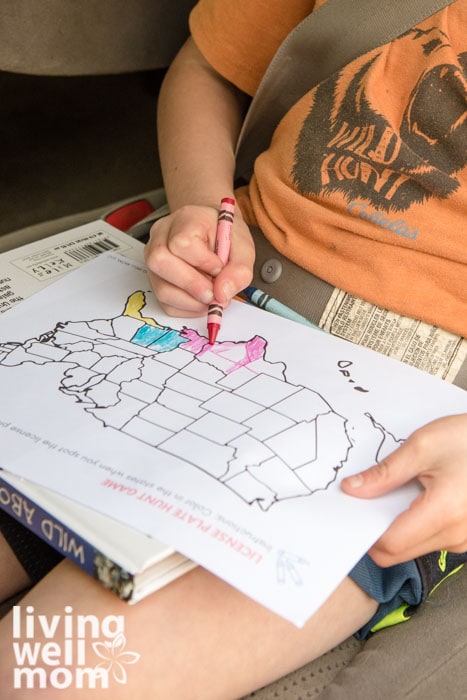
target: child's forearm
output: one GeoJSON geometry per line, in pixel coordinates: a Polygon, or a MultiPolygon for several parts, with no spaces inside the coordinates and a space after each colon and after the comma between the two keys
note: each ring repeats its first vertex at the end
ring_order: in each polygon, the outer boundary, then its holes
{"type": "Polygon", "coordinates": [[[215,72],[206,62],[190,38],[183,47],[172,64],[164,80],[160,95],[158,109],[158,130],[159,150],[165,186],[170,207],[174,210],[186,204],[205,204],[217,207],[221,198],[233,194],[234,152],[243,114],[244,98],[240,92],[215,72]]]}

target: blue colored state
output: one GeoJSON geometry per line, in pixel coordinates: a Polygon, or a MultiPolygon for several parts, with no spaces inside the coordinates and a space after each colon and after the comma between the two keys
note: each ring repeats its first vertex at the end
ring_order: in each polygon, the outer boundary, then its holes
{"type": "Polygon", "coordinates": [[[134,335],[131,340],[132,343],[159,351],[170,351],[175,349],[180,345],[188,341],[186,338],[182,338],[178,332],[172,329],[148,325],[144,325],[134,335]]]}

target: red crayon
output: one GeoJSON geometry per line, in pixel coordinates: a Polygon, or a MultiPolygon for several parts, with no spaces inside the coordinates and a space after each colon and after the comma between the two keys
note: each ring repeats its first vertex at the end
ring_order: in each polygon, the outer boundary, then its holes
{"type": "MultiPolygon", "coordinates": [[[[235,204],[235,200],[228,197],[221,199],[221,204],[218,218],[216,234],[215,251],[225,266],[227,262],[230,254],[231,236],[234,214],[235,204]]],[[[217,303],[211,303],[208,309],[207,324],[209,344],[214,345],[221,325],[223,309],[222,305],[217,303]]]]}

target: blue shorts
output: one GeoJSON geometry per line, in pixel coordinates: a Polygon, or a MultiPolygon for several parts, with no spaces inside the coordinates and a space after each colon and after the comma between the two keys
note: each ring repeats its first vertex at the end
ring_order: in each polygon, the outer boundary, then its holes
{"type": "Polygon", "coordinates": [[[379,567],[367,553],[351,571],[348,576],[380,604],[378,609],[370,621],[354,635],[359,639],[366,639],[372,630],[389,614],[406,606],[416,606],[421,603],[423,590],[421,576],[417,566],[414,560],[386,568],[379,567]]]}
{"type": "Polygon", "coordinates": [[[383,628],[408,620],[430,593],[447,578],[461,569],[463,565],[467,560],[467,552],[458,554],[448,553],[444,551],[437,551],[407,562],[384,568],[376,564],[369,555],[365,555],[349,573],[349,577],[379,603],[378,609],[369,622],[356,632],[354,636],[359,639],[366,639],[371,633],[383,628]]]}

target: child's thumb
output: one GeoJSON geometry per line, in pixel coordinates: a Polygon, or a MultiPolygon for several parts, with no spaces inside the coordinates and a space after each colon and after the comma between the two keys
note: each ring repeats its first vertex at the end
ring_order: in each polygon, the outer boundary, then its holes
{"type": "Polygon", "coordinates": [[[386,493],[393,490],[414,478],[419,472],[418,466],[408,445],[404,444],[382,461],[368,469],[343,479],[341,483],[343,491],[350,495],[363,498],[372,498],[386,493]]]}

